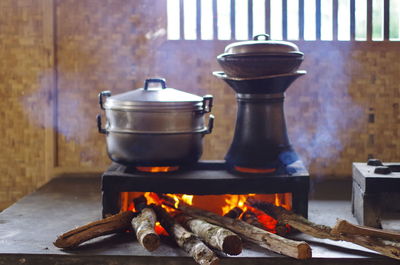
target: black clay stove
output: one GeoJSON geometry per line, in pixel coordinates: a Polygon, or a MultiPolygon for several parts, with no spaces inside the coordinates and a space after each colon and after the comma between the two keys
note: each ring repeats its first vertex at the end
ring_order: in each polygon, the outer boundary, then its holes
{"type": "Polygon", "coordinates": [[[227,77],[223,72],[214,72],[214,75],[224,80],[236,93],[238,107],[236,125],[234,137],[225,159],[230,169],[236,171],[241,168],[247,168],[263,170],[266,172],[285,173],[287,165],[297,162],[301,163],[298,156],[290,144],[287,134],[284,112],[284,93],[291,83],[301,76],[305,74],[305,70],[293,73],[269,76],[258,78],[233,78],[227,77]]]}

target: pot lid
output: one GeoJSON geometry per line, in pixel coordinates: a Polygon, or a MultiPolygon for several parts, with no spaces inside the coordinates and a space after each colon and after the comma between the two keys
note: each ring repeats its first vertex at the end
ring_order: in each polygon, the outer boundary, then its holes
{"type": "Polygon", "coordinates": [[[172,88],[167,88],[165,79],[159,78],[152,78],[150,79],[146,79],[143,88],[139,88],[134,90],[108,97],[104,105],[105,109],[139,109],[143,110],[158,109],[201,109],[203,106],[203,102],[204,98],[196,95],[185,92],[172,88]]]}
{"type": "Polygon", "coordinates": [[[261,34],[254,36],[253,40],[236,42],[228,45],[225,49],[225,55],[251,55],[255,54],[262,55],[270,54],[281,55],[304,55],[299,50],[296,44],[290,42],[284,41],[278,41],[270,40],[269,34],[261,34]]]}

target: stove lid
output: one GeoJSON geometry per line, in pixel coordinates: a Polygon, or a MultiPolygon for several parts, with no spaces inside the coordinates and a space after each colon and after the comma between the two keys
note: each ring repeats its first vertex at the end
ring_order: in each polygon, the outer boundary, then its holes
{"type": "Polygon", "coordinates": [[[259,55],[289,56],[303,56],[296,44],[290,42],[284,41],[278,41],[270,40],[269,34],[260,34],[255,36],[254,36],[253,40],[247,41],[241,41],[230,44],[226,46],[224,53],[225,56],[240,56],[259,55]]]}
{"type": "Polygon", "coordinates": [[[140,88],[120,94],[114,96],[108,97],[104,105],[105,109],[116,109],[139,110],[147,111],[148,110],[161,109],[163,110],[168,109],[172,110],[177,109],[201,110],[203,107],[203,101],[205,100],[206,96],[204,98],[196,95],[185,92],[172,88],[168,88],[166,85],[165,79],[157,78],[153,78],[151,79],[146,79],[143,88],[140,88]]]}

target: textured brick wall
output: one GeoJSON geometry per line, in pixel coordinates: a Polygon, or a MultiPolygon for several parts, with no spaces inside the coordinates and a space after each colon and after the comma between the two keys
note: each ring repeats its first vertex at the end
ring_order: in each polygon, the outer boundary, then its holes
{"type": "MultiPolygon", "coordinates": [[[[3,102],[0,106],[0,114],[4,137],[0,138],[3,153],[0,157],[0,167],[3,173],[0,179],[0,208],[9,204],[46,181],[46,156],[54,159],[54,163],[47,163],[47,167],[53,167],[61,171],[102,171],[110,162],[106,154],[104,136],[97,133],[95,117],[100,111],[97,102],[97,93],[103,90],[110,90],[115,94],[140,87],[146,77],[160,76],[166,78],[169,86],[199,95],[213,94],[215,98],[214,114],[216,119],[214,133],[205,137],[203,159],[223,159],[232,138],[236,113],[236,105],[233,91],[212,75],[212,71],[220,69],[215,58],[229,42],[195,41],[166,41],[164,1],[143,1],[111,0],[106,1],[72,0],[56,1],[56,23],[48,17],[53,1],[42,1],[40,5],[33,5],[34,1],[2,1],[0,21],[0,42],[4,48],[0,49],[0,86],[3,102]],[[50,138],[45,133],[53,129],[47,121],[53,114],[57,114],[56,123],[58,130],[53,145],[46,145],[50,138]],[[51,89],[57,92],[56,113],[48,109],[51,89]],[[56,86],[49,87],[49,81],[55,76],[51,70],[58,72],[56,86]],[[52,67],[52,53],[56,54],[56,68],[52,67]],[[55,47],[47,42],[54,37],[55,47]],[[56,34],[51,31],[52,26],[56,34]]],[[[351,176],[351,161],[365,161],[370,154],[387,161],[400,161],[399,124],[400,119],[399,108],[400,99],[398,80],[400,72],[400,64],[394,59],[400,56],[399,43],[298,42],[299,47],[305,54],[305,60],[301,68],[308,71],[307,75],[297,80],[287,91],[286,104],[287,123],[291,141],[303,158],[315,178],[342,178],[351,176]]]]}

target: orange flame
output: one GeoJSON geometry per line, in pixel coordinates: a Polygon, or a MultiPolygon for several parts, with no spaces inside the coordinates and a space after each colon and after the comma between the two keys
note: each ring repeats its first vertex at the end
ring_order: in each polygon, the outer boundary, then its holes
{"type": "MultiPolygon", "coordinates": [[[[224,215],[236,207],[242,209],[242,214],[237,218],[245,220],[244,212],[245,213],[253,215],[264,228],[265,230],[276,233],[277,220],[276,220],[265,213],[255,208],[246,205],[246,202],[249,197],[253,197],[256,200],[272,203],[278,206],[282,206],[286,209],[291,210],[292,206],[292,193],[266,194],[244,194],[234,195],[230,194],[222,195],[202,195],[174,194],[164,194],[161,196],[152,192],[121,192],[121,211],[128,210],[136,211],[133,201],[135,198],[143,195],[147,200],[147,204],[152,204],[161,205],[167,212],[176,212],[174,208],[165,205],[166,200],[176,208],[178,208],[180,202],[200,208],[222,215],[224,215]]],[[[156,226],[157,233],[165,235],[166,233],[164,229],[159,225],[156,226]]]]}
{"type": "Polygon", "coordinates": [[[166,166],[164,167],[137,167],[135,168],[139,171],[153,173],[168,172],[175,171],[179,169],[179,166],[166,166]]]}

